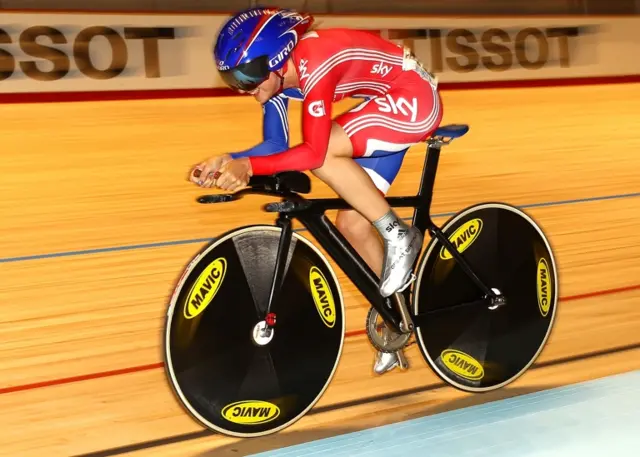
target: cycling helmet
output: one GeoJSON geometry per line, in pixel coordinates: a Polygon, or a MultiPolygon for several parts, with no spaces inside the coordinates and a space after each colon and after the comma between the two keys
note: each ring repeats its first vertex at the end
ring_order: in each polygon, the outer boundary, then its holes
{"type": "Polygon", "coordinates": [[[313,17],[292,10],[275,8],[252,8],[236,14],[227,21],[220,30],[214,50],[215,62],[223,80],[228,86],[245,91],[253,90],[268,78],[270,73],[283,67],[285,62],[303,34],[307,31],[313,22],[313,17]]]}

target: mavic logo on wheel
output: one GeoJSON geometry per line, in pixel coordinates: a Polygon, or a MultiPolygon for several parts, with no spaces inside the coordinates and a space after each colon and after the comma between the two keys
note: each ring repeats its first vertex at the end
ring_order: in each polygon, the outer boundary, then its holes
{"type": "MultiPolygon", "coordinates": [[[[467,222],[460,227],[453,233],[449,239],[456,248],[461,253],[468,249],[478,237],[482,229],[483,224],[481,219],[474,219],[467,222]]],[[[452,259],[453,258],[450,252],[443,246],[440,252],[440,258],[444,260],[452,259]]]]}
{"type": "Polygon", "coordinates": [[[335,303],[332,294],[325,277],[317,267],[312,267],[309,274],[309,279],[311,291],[315,304],[323,321],[327,327],[332,328],[335,324],[336,316],[335,303]]]}
{"type": "Polygon", "coordinates": [[[254,400],[246,400],[233,403],[222,409],[222,416],[229,421],[237,424],[252,425],[262,424],[276,419],[280,413],[280,409],[275,405],[266,401],[254,400]]]}
{"type": "Polygon", "coordinates": [[[546,317],[550,308],[550,301],[552,293],[552,286],[549,271],[549,267],[545,258],[541,258],[538,263],[537,272],[537,294],[540,311],[543,317],[546,317]]]}
{"type": "Polygon", "coordinates": [[[227,264],[226,259],[221,257],[215,260],[204,269],[193,285],[189,293],[184,309],[184,315],[186,319],[191,319],[201,314],[210,303],[218,291],[226,273],[227,264]]]}
{"type": "Polygon", "coordinates": [[[480,380],[484,377],[484,370],[481,364],[471,356],[463,352],[451,349],[447,349],[441,353],[441,360],[448,369],[459,376],[466,379],[475,381],[480,380]]]}

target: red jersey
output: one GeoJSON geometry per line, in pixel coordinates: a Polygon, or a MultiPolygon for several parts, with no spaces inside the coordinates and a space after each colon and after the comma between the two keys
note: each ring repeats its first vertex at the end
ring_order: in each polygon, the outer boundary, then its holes
{"type": "MultiPolygon", "coordinates": [[[[331,109],[332,102],[339,101],[347,97],[359,96],[368,97],[385,95],[392,86],[394,81],[403,73],[404,48],[372,33],[347,29],[324,29],[310,32],[304,35],[293,52],[289,64],[295,65],[301,90],[304,95],[302,127],[303,143],[280,153],[267,156],[249,157],[254,175],[267,175],[290,170],[305,171],[321,167],[324,162],[327,151],[332,123],[331,109]]],[[[398,109],[394,106],[388,109],[398,109]]]]}

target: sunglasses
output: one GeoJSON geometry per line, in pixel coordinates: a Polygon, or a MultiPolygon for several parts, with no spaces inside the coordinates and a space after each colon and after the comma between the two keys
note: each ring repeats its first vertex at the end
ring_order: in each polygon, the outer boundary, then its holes
{"type": "Polygon", "coordinates": [[[219,72],[224,82],[229,86],[238,90],[249,92],[253,91],[261,84],[269,78],[270,70],[268,64],[268,56],[263,56],[228,70],[220,70],[219,72]]]}

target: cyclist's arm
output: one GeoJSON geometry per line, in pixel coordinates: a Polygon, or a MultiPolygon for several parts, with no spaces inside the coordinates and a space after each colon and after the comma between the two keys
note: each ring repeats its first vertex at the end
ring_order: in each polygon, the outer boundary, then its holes
{"type": "Polygon", "coordinates": [[[334,91],[337,77],[328,74],[305,96],[303,107],[302,131],[304,142],[283,152],[277,153],[266,157],[259,157],[253,156],[249,158],[253,175],[269,175],[284,171],[305,171],[318,168],[323,165],[327,152],[332,123],[331,112],[334,91]]]}
{"type": "Polygon", "coordinates": [[[281,94],[269,100],[266,104],[262,105],[263,115],[263,142],[253,147],[243,151],[232,153],[229,155],[234,159],[243,157],[264,156],[269,155],[286,150],[289,146],[288,102],[288,97],[281,94]]]}

